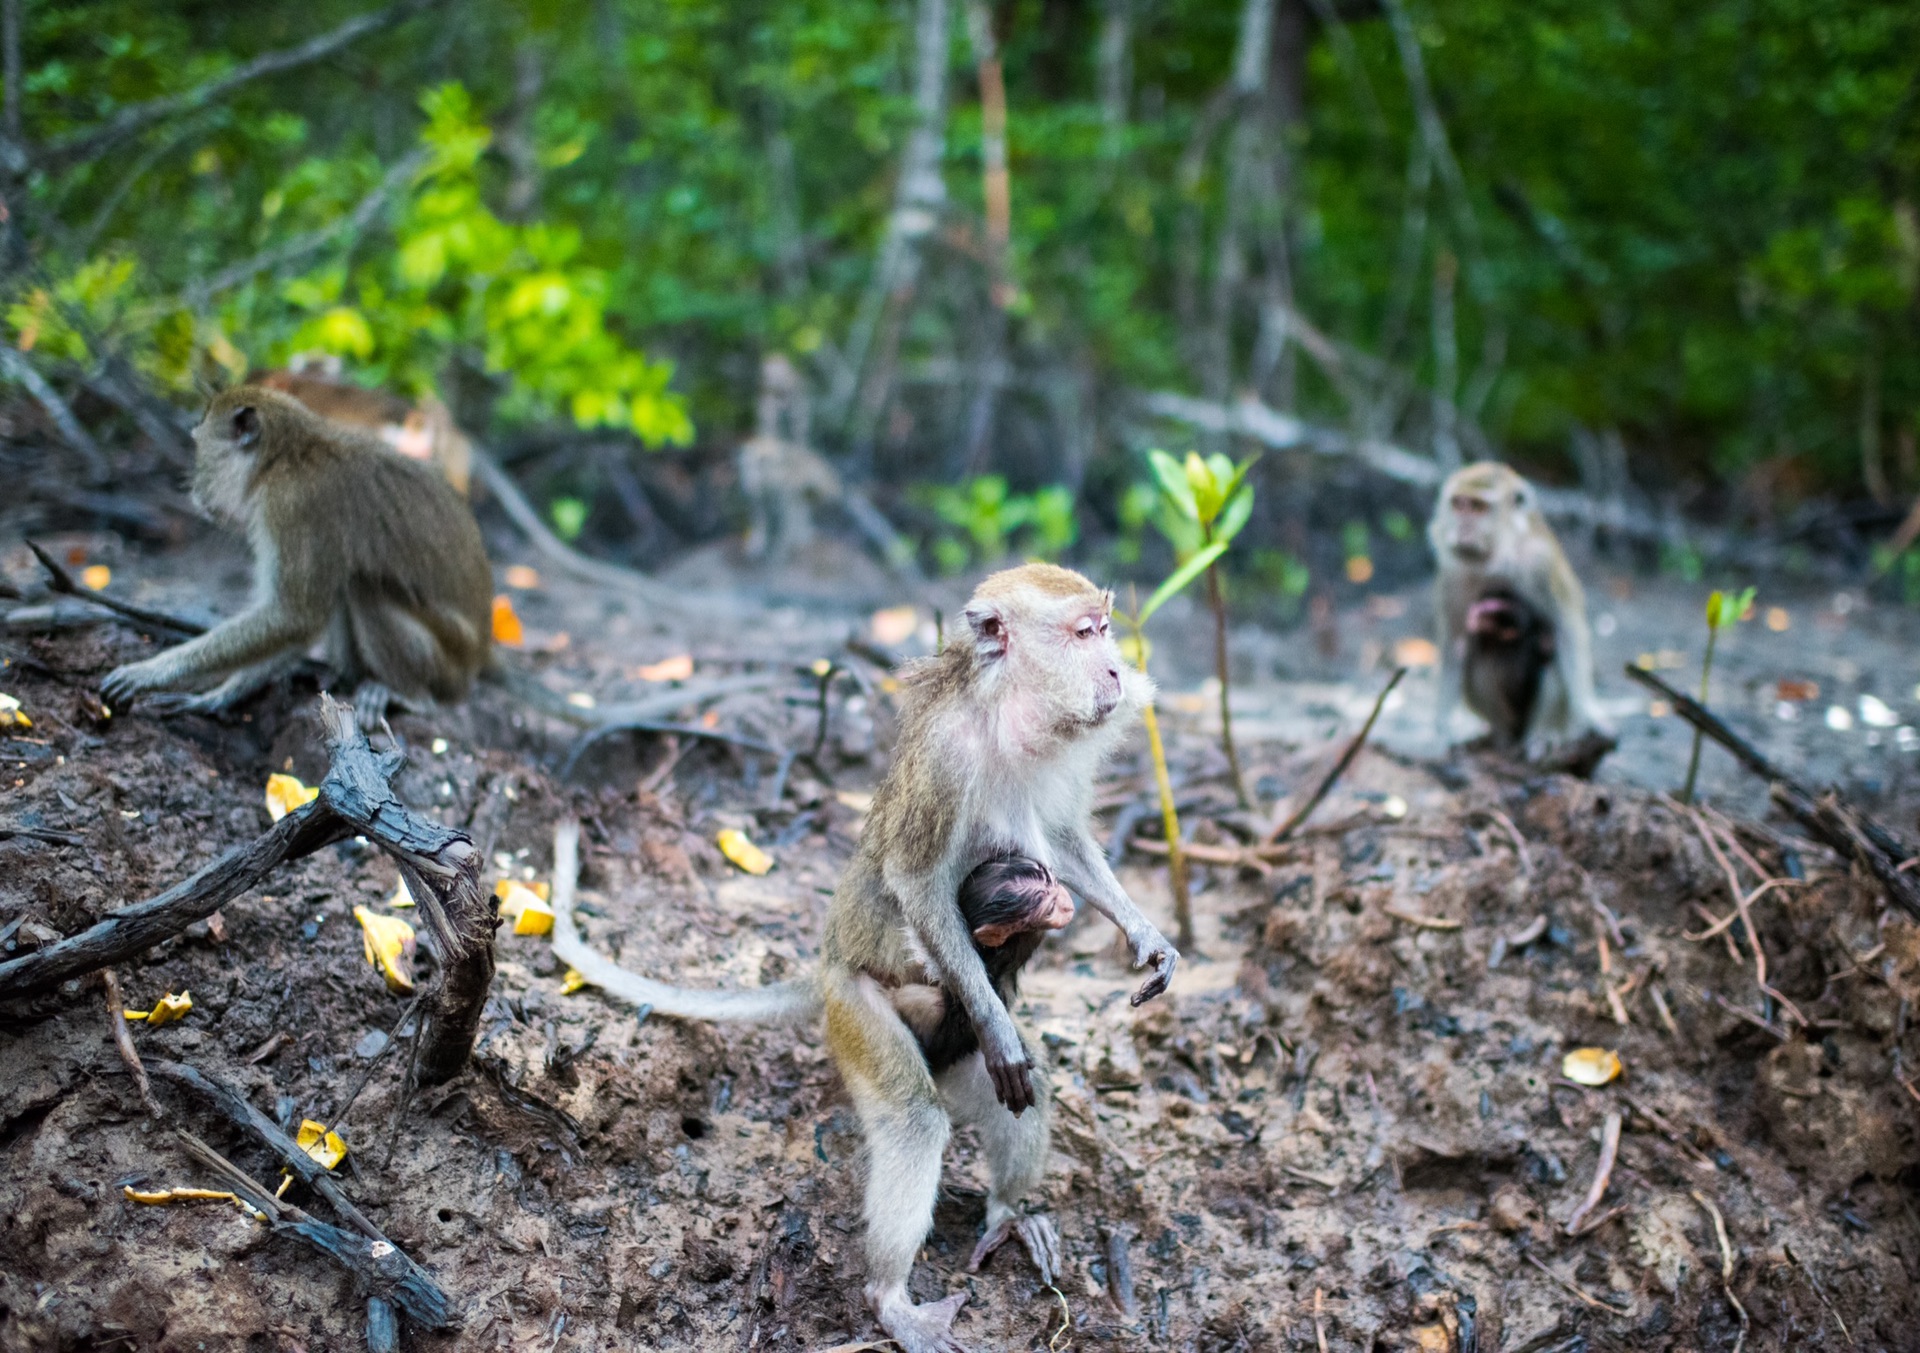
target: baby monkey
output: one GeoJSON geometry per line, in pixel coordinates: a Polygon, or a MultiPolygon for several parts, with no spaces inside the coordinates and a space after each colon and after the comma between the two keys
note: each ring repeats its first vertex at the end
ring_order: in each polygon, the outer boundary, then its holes
{"type": "Polygon", "coordinates": [[[322,639],[329,664],[356,697],[363,724],[377,724],[390,699],[409,707],[460,700],[489,658],[491,574],[474,515],[437,471],[425,463],[397,456],[376,438],[329,422],[286,393],[245,385],[214,396],[195,432],[194,500],[213,518],[246,534],[254,556],[255,587],[248,609],[195,639],[110,673],[101,692],[114,705],[165,692],[168,707],[210,713],[229,708],[294,666],[322,639]]]}
{"type": "Polygon", "coordinates": [[[1540,509],[1533,487],[1506,465],[1484,461],[1458,470],[1444,484],[1428,532],[1438,563],[1436,587],[1442,644],[1440,724],[1445,731],[1459,702],[1487,721],[1495,749],[1521,752],[1531,761],[1588,775],[1615,742],[1598,708],[1583,588],[1540,509]]]}
{"type": "MultiPolygon", "coordinates": [[[[958,899],[960,910],[1001,1004],[1010,1007],[1017,990],[1018,975],[1036,952],[1047,933],[1065,928],[1076,914],[1072,897],[1044,865],[1023,856],[1002,854],[977,866],[962,884],[958,899]]],[[[980,1049],[978,1034],[962,1003],[943,987],[932,983],[910,983],[892,989],[891,1002],[919,1043],[931,1073],[937,1077],[980,1049]]]]}

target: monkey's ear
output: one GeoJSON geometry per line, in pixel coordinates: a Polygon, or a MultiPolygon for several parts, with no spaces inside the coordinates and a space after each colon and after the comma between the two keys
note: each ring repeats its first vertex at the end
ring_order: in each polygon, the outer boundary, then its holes
{"type": "Polygon", "coordinates": [[[1004,657],[1008,650],[1009,640],[1005,621],[996,609],[986,605],[968,607],[963,613],[974,635],[976,649],[983,657],[996,658],[1004,657]]]}
{"type": "Polygon", "coordinates": [[[231,438],[240,449],[250,450],[257,446],[261,433],[261,423],[257,409],[249,404],[235,408],[230,417],[231,438]]]}

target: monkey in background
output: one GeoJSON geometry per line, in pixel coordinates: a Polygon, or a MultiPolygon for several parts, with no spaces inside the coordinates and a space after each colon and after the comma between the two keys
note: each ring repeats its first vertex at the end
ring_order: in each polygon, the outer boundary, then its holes
{"type": "Polygon", "coordinates": [[[1455,472],[1444,484],[1428,532],[1439,565],[1436,586],[1442,655],[1439,724],[1444,734],[1460,701],[1488,723],[1497,748],[1520,751],[1530,762],[1559,763],[1586,774],[1615,742],[1598,708],[1583,591],[1528,482],[1503,464],[1482,461],[1455,472]]]}
{"type": "Polygon", "coordinates": [[[824,1022],[827,1047],[855,1106],[867,1145],[865,1296],[883,1330],[909,1353],[957,1353],[951,1325],[967,1294],[916,1305],[906,1289],[915,1257],[930,1228],[943,1154],[953,1123],[977,1125],[990,1174],[985,1233],[973,1253],[974,1266],[1010,1237],[1018,1237],[1049,1283],[1060,1270],[1059,1242],[1049,1218],[1021,1213],[1021,1200],[1042,1178],[1047,1155],[1051,1095],[955,901],[966,881],[983,862],[1014,855],[1039,863],[1122,930],[1135,966],[1154,970],[1131,999],[1136,1006],[1165,991],[1177,966],[1178,951],[1126,896],[1089,831],[1094,775],[1153,691],[1150,682],[1122,659],[1110,631],[1111,596],[1076,572],[1046,564],[1030,564],[993,574],[979,584],[943,652],[901,669],[901,723],[892,766],[878,789],[860,843],[830,903],[817,970],[803,978],[750,991],[694,991],[639,977],[595,953],[556,915],[554,953],[607,993],[680,1019],[824,1022]],[[908,985],[936,986],[970,1023],[978,1045],[938,1075],[888,994],[908,985]]]}
{"type": "Polygon", "coordinates": [[[782,564],[805,550],[815,538],[813,506],[829,505],[844,513],[884,562],[898,570],[913,552],[869,499],[846,483],[829,462],[809,445],[810,406],[803,380],[789,359],[777,352],[763,359],[754,433],[735,453],[740,487],[749,507],[749,531],[743,546],[746,557],[757,563],[782,564]]]}
{"type": "Polygon", "coordinates": [[[376,726],[391,699],[409,707],[460,700],[489,658],[492,575],[472,512],[437,472],[420,462],[395,455],[377,439],[328,421],[285,392],[247,385],[214,396],[195,432],[194,500],[209,516],[245,534],[253,553],[256,583],[248,609],[196,638],[108,674],[101,693],[114,706],[166,692],[165,707],[208,713],[228,709],[298,663],[315,641],[324,639],[327,661],[349,687],[358,686],[356,704],[363,726],[376,726]]]}
{"type": "Polygon", "coordinates": [[[297,361],[289,369],[268,371],[254,376],[251,383],[286,393],[320,416],[356,429],[372,432],[401,455],[434,464],[461,497],[469,496],[472,461],[472,446],[444,404],[430,395],[414,405],[395,395],[363,387],[341,379],[337,358],[328,364],[297,361]]]}
{"type": "MultiPolygon", "coordinates": [[[[961,886],[957,903],[1001,1003],[1009,1008],[1017,992],[1018,975],[1036,953],[1046,933],[1063,929],[1073,920],[1076,911],[1070,895],[1045,866],[1023,856],[998,856],[979,865],[961,886]]],[[[917,1038],[930,1070],[936,1077],[979,1049],[978,1037],[961,1004],[936,984],[908,984],[889,991],[893,1006],[917,1038]]]]}

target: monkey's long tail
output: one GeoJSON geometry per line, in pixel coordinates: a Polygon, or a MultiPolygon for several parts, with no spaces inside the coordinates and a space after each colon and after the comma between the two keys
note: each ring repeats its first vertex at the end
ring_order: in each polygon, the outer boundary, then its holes
{"type": "Polygon", "coordinates": [[[686,1019],[789,1024],[803,1024],[818,1018],[823,1008],[818,985],[810,976],[755,989],[735,990],[705,990],[677,987],[652,980],[625,969],[591,948],[579,934],[573,919],[573,901],[578,869],[578,823],[568,818],[556,826],[552,896],[553,919],[552,946],[554,953],[594,986],[638,1006],[649,1006],[654,1014],[686,1019]]]}

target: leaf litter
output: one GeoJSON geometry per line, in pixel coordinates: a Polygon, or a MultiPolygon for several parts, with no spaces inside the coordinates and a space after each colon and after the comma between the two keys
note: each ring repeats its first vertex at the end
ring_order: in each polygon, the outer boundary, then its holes
{"type": "MultiPolygon", "coordinates": [[[[1252,851],[1264,823],[1236,822],[1203,701],[1164,711],[1172,769],[1196,836],[1197,941],[1167,998],[1134,1011],[1110,927],[1086,914],[1035,960],[1020,1008],[1057,1095],[1052,1158],[1038,1198],[1058,1220],[1067,1261],[1055,1296],[1010,1249],[972,1279],[961,1272],[985,1211],[978,1141],[959,1133],[913,1292],[971,1291],[957,1330],[969,1346],[1242,1349],[1680,1348],[1897,1346],[1915,1324],[1919,1233],[1905,1185],[1919,1166],[1908,1013],[1920,989],[1920,933],[1839,860],[1747,812],[1701,826],[1651,789],[1512,775],[1370,745],[1284,850],[1252,851]],[[1730,882],[1744,895],[1794,875],[1704,940],[1696,905],[1724,918],[1730,882]],[[1564,1062],[1596,1047],[1633,1070],[1589,1087],[1564,1062]]],[[[872,1344],[876,1331],[860,1304],[859,1135],[815,1033],[648,1020],[581,985],[511,908],[474,1069],[400,1112],[404,1056],[380,1063],[349,1108],[347,1096],[406,1016],[352,918],[395,896],[391,865],[347,840],[223,908],[228,938],[192,931],[123,967],[132,988],[195,993],[193,1018],[142,1030],[142,1053],[188,1061],[239,1086],[264,1114],[376,1144],[341,1163],[341,1186],[462,1303],[458,1332],[412,1335],[418,1348],[599,1347],[796,1350],[872,1344]]],[[[586,824],[576,920],[593,946],[642,972],[710,985],[755,985],[804,971],[884,758],[891,704],[875,671],[835,686],[821,768],[795,765],[770,809],[768,767],[723,746],[634,742],[562,785],[554,743],[491,691],[463,709],[394,719],[413,751],[399,791],[514,864],[515,888],[548,867],[553,822],[575,814],[586,824]],[[777,874],[741,873],[715,843],[729,829],[778,849],[777,874]]],[[[11,1011],[0,1066],[0,1346],[362,1346],[364,1314],[337,1279],[241,1215],[129,1202],[220,1182],[149,1132],[91,999],[60,995],[11,1011]]],[[[31,641],[40,664],[9,677],[51,744],[8,807],[84,836],[84,848],[0,840],[0,922],[56,937],[162,888],[262,827],[262,771],[320,777],[304,693],[268,700],[246,724],[85,721],[76,688],[44,673],[102,671],[139,649],[125,632],[104,628],[31,641]]],[[[1101,785],[1102,829],[1142,838],[1118,866],[1129,891],[1164,921],[1166,889],[1145,758],[1136,746],[1101,785]]],[[[522,599],[542,629],[605,636],[561,653],[570,684],[615,700],[660,638],[573,615],[545,590],[522,599]]],[[[1304,792],[1358,723],[1348,712],[1295,736],[1262,735],[1258,707],[1242,733],[1250,777],[1304,792]]],[[[720,722],[791,748],[812,745],[812,687],[727,701],[720,722]]],[[[814,660],[835,642],[825,622],[701,664],[814,660]]],[[[1282,714],[1314,706],[1313,684],[1239,686],[1282,714]]],[[[258,1177],[274,1162],[204,1119],[195,1125],[258,1177]]],[[[1358,678],[1328,707],[1365,712],[1379,679],[1358,678]]]]}

